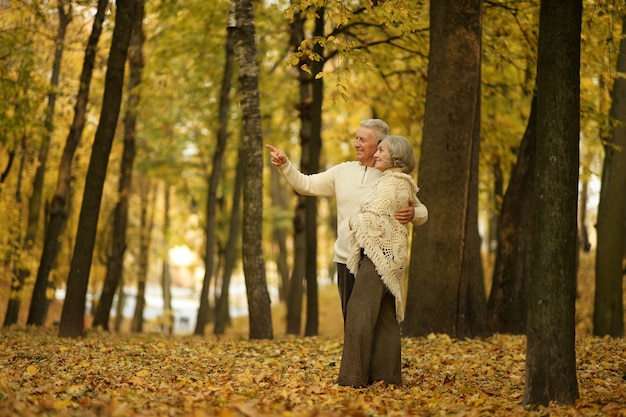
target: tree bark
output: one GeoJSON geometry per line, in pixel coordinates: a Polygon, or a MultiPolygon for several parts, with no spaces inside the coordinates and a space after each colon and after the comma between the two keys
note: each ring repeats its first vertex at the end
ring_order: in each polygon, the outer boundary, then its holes
{"type": "Polygon", "coordinates": [[[535,199],[532,234],[531,265],[528,287],[528,318],[524,404],[548,405],[552,401],[565,405],[573,404],[578,397],[576,370],[575,337],[576,264],[577,246],[577,218],[580,116],[580,45],[582,1],[563,2],[551,0],[543,0],[541,4],[539,30],[537,77],[537,138],[536,167],[534,175],[535,199]]]}
{"type": "Polygon", "coordinates": [[[605,153],[597,221],[596,284],[594,301],[593,334],[597,336],[609,335],[615,337],[624,336],[624,313],[622,296],[623,274],[623,260],[625,247],[623,227],[616,227],[624,222],[626,195],[626,79],[623,78],[626,71],[626,16],[622,20],[622,36],[618,58],[617,71],[611,96],[612,100],[610,115],[612,126],[611,133],[604,148],[605,153]]]}
{"type": "Polygon", "coordinates": [[[114,209],[114,216],[113,227],[111,231],[111,254],[107,260],[107,270],[104,282],[104,286],[95,312],[93,326],[109,331],[109,319],[114,297],[124,272],[124,255],[127,247],[126,238],[128,219],[129,199],[131,191],[132,173],[136,150],[135,138],[136,134],[137,110],[139,99],[139,92],[137,88],[140,84],[144,62],[142,50],[144,38],[143,32],[144,0],[138,0],[138,10],[135,20],[128,56],[130,74],[128,89],[128,100],[124,123],[124,144],[120,172],[120,176],[118,188],[118,201],[114,209]]]}
{"type": "Polygon", "coordinates": [[[498,242],[491,289],[488,304],[489,318],[492,330],[501,333],[526,334],[527,316],[527,281],[531,269],[530,256],[532,229],[533,203],[535,197],[533,180],[536,150],[536,125],[537,119],[536,96],[533,96],[527,127],[517,152],[517,160],[512,170],[508,186],[503,199],[498,230],[498,242]]]}
{"type": "Polygon", "coordinates": [[[76,337],[82,336],[85,308],[85,302],[94,247],[103,188],[111,149],[119,116],[123,92],[125,67],[138,2],[134,0],[118,1],[105,80],[105,85],[100,120],[96,131],[86,178],[85,187],[77,231],[75,246],[67,282],[67,290],[59,327],[59,337],[76,337]]]}
{"type": "MultiPolygon", "coordinates": [[[[239,236],[241,219],[241,201],[243,174],[243,165],[238,162],[234,186],[232,207],[229,228],[229,235],[225,249],[224,262],[221,291],[219,299],[216,306],[216,314],[214,330],[214,334],[220,335],[224,333],[226,325],[229,324],[230,317],[229,312],[229,290],[230,282],[237,258],[237,244],[239,236]]],[[[238,155],[238,161],[241,160],[241,150],[238,155]]]]}
{"type": "MultiPolygon", "coordinates": [[[[317,235],[318,221],[317,198],[308,196],[305,204],[306,218],[306,279],[307,309],[305,329],[305,336],[318,336],[319,324],[317,276],[318,278],[317,261],[317,235]]],[[[323,78],[316,76],[323,72],[324,59],[318,59],[311,62],[311,78],[312,102],[309,108],[311,122],[310,126],[309,157],[309,173],[316,173],[320,171],[320,158],[322,143],[321,133],[322,123],[323,88],[323,78]]],[[[315,26],[313,38],[324,37],[325,10],[323,7],[316,10],[315,26]]],[[[322,58],[325,48],[317,41],[313,47],[313,53],[322,58]]]]}
{"type": "MultiPolygon", "coordinates": [[[[224,266],[222,274],[220,298],[216,300],[214,330],[214,334],[223,334],[230,319],[229,310],[229,291],[230,281],[236,258],[237,240],[240,228],[239,224],[241,210],[240,206],[243,170],[239,162],[242,157],[238,151],[238,160],[234,187],[232,207],[230,216],[229,233],[224,255],[224,266]]],[[[218,142],[221,140],[224,147],[228,136],[228,127],[230,100],[229,92],[232,87],[232,81],[234,74],[234,60],[235,30],[236,22],[230,21],[227,28],[227,37],[225,45],[225,59],[224,72],[220,94],[220,104],[218,142]]],[[[234,16],[230,14],[229,19],[233,20],[234,16]]]]}
{"type": "MultiPolygon", "coordinates": [[[[300,335],[302,324],[303,287],[307,272],[307,231],[308,211],[311,203],[316,201],[315,197],[309,197],[297,194],[297,202],[295,209],[293,223],[294,242],[293,261],[293,268],[289,284],[287,303],[287,323],[286,334],[300,335]]],[[[298,61],[297,66],[299,93],[299,101],[297,107],[300,124],[299,135],[300,139],[301,155],[300,166],[303,172],[310,174],[310,161],[311,117],[310,109],[312,102],[311,76],[301,68],[305,65],[310,66],[309,58],[305,53],[298,61]]],[[[305,14],[301,10],[293,19],[290,25],[290,47],[292,51],[297,51],[305,37],[304,28],[306,20],[305,14]]]]}
{"type": "Polygon", "coordinates": [[[210,308],[209,303],[209,289],[214,270],[216,239],[215,235],[217,199],[219,182],[222,175],[223,160],[228,136],[228,126],[230,102],[230,93],[234,71],[234,58],[235,30],[230,22],[227,28],[227,34],[225,46],[225,56],[224,71],[220,90],[219,121],[215,151],[213,157],[212,171],[208,180],[205,238],[205,273],[201,293],[195,331],[195,335],[204,335],[205,327],[208,321],[210,308]]]}
{"type": "Polygon", "coordinates": [[[166,334],[173,334],[174,317],[171,300],[171,282],[169,256],[170,248],[169,240],[170,226],[170,217],[171,195],[170,188],[166,187],[164,191],[163,224],[163,261],[161,277],[161,285],[163,297],[163,326],[166,334]]]}
{"type": "Polygon", "coordinates": [[[263,147],[258,82],[259,70],[257,60],[257,49],[255,43],[254,13],[252,0],[234,0],[236,23],[235,52],[239,70],[238,77],[242,116],[242,158],[240,162],[244,167],[243,196],[243,242],[242,246],[244,271],[249,313],[249,339],[273,339],[273,333],[269,294],[266,281],[264,261],[262,250],[262,240],[263,182],[261,173],[263,172],[263,147]]]}
{"type": "MultiPolygon", "coordinates": [[[[48,100],[44,123],[45,128],[39,150],[37,167],[33,181],[32,192],[29,199],[26,234],[22,243],[22,250],[24,254],[30,255],[37,237],[41,215],[42,198],[47,161],[51,139],[54,129],[54,118],[59,80],[67,28],[72,19],[72,0],[60,0],[57,5],[59,24],[55,41],[55,50],[50,83],[50,90],[47,96],[48,100]]],[[[24,268],[20,268],[16,271],[4,321],[4,327],[17,323],[26,279],[31,272],[24,268]]]]}
{"type": "Polygon", "coordinates": [[[587,224],[587,206],[589,199],[589,170],[585,168],[586,173],[582,179],[581,177],[581,188],[579,206],[579,214],[578,218],[579,224],[579,249],[586,253],[590,252],[591,246],[587,224]]]}
{"type": "MultiPolygon", "coordinates": [[[[148,277],[149,261],[149,256],[151,244],[151,237],[154,219],[156,192],[156,188],[153,191],[151,181],[143,177],[139,186],[140,201],[140,238],[139,251],[137,265],[137,291],[135,303],[135,307],[131,324],[131,332],[140,334],[143,330],[143,315],[145,303],[145,290],[148,277]]],[[[165,185],[166,193],[168,185],[165,185]]]]}
{"type": "Polygon", "coordinates": [[[280,280],[279,287],[279,299],[287,304],[289,291],[289,268],[287,259],[288,255],[287,244],[287,228],[283,226],[288,209],[288,196],[289,188],[284,186],[281,182],[282,175],[275,168],[270,171],[270,188],[272,213],[273,239],[274,254],[278,275],[280,280]]]}
{"type": "Polygon", "coordinates": [[[74,112],[74,118],[63,151],[59,165],[56,188],[49,209],[50,216],[48,220],[36,279],[26,324],[40,326],[45,323],[47,312],[47,296],[49,275],[59,251],[59,239],[64,227],[67,214],[67,204],[70,193],[72,172],[72,159],[80,141],[85,124],[90,85],[95,62],[97,45],[101,34],[109,0],[99,0],[91,34],[87,43],[74,112]]]}
{"type": "Polygon", "coordinates": [[[487,319],[486,297],[483,280],[478,227],[478,164],[480,132],[481,1],[443,0],[431,3],[430,10],[431,27],[429,69],[424,128],[419,168],[420,198],[433,214],[426,224],[413,229],[409,280],[404,334],[410,336],[423,336],[433,332],[461,338],[488,335],[489,331],[487,319]]]}

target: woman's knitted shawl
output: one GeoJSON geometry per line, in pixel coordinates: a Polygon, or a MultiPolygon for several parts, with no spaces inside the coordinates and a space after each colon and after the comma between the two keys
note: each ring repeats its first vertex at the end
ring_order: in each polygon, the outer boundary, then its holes
{"type": "Polygon", "coordinates": [[[348,257],[347,266],[358,281],[357,270],[359,265],[361,249],[372,261],[384,284],[395,298],[396,304],[396,318],[401,323],[404,319],[404,311],[405,287],[404,283],[406,268],[408,264],[408,225],[403,225],[394,217],[399,208],[407,207],[409,199],[412,199],[415,205],[419,204],[416,195],[418,189],[411,176],[403,173],[396,169],[390,169],[385,171],[381,177],[361,203],[359,213],[351,217],[349,222],[351,233],[350,251],[348,257]]]}

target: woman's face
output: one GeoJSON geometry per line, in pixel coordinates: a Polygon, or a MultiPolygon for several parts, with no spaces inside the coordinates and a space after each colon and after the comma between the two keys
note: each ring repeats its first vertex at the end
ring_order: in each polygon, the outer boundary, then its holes
{"type": "Polygon", "coordinates": [[[387,142],[384,140],[379,143],[376,153],[374,154],[375,162],[375,167],[381,171],[385,171],[387,169],[391,166],[391,156],[389,152],[387,142]]]}

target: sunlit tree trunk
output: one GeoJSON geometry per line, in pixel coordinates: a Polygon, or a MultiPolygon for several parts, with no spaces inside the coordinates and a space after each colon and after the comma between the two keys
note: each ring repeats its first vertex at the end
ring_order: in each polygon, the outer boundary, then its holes
{"type": "Polygon", "coordinates": [[[533,180],[536,151],[536,124],[537,120],[536,97],[533,96],[527,127],[517,152],[517,160],[512,170],[508,186],[503,199],[498,230],[498,242],[491,289],[488,304],[489,319],[493,331],[502,333],[525,334],[527,321],[527,282],[531,267],[530,260],[530,250],[532,230],[533,202],[535,197],[533,180]]]}
{"type": "MultiPolygon", "coordinates": [[[[26,256],[30,256],[38,233],[41,215],[42,198],[45,174],[51,138],[54,130],[54,117],[56,100],[67,29],[72,17],[72,0],[63,0],[58,2],[57,6],[59,22],[55,43],[55,50],[50,83],[50,90],[47,96],[48,100],[44,123],[45,129],[39,149],[38,162],[33,182],[32,190],[29,200],[26,234],[22,243],[22,251],[26,256]]],[[[15,275],[4,321],[4,326],[17,323],[21,302],[24,296],[24,285],[30,271],[24,268],[18,268],[15,275]]]]}
{"type": "Polygon", "coordinates": [[[138,12],[135,18],[134,26],[128,54],[128,58],[130,74],[128,88],[128,100],[124,123],[124,144],[120,172],[118,191],[118,201],[114,209],[113,227],[111,231],[111,244],[110,255],[107,260],[107,270],[104,282],[104,286],[95,312],[93,326],[109,330],[109,319],[114,297],[124,272],[124,255],[127,247],[126,238],[128,219],[129,199],[131,191],[132,172],[136,151],[135,136],[136,138],[137,106],[140,98],[138,87],[141,82],[141,74],[144,64],[142,49],[144,38],[142,25],[144,12],[143,0],[139,0],[138,12]]]}
{"type": "Polygon", "coordinates": [[[117,3],[115,23],[107,65],[102,108],[92,147],[92,151],[85,181],[85,185],[74,250],[67,281],[67,290],[59,327],[59,337],[78,337],[82,335],[84,318],[86,294],[93,255],[101,200],[109,157],[119,116],[123,92],[125,68],[129,45],[135,19],[138,1],[126,0],[117,3]]]}
{"type": "Polygon", "coordinates": [[[528,286],[528,315],[524,404],[547,405],[553,401],[565,405],[573,404],[578,397],[575,345],[575,324],[578,176],[579,162],[580,106],[580,44],[582,5],[580,0],[567,2],[543,0],[541,4],[539,30],[537,76],[537,145],[534,185],[535,198],[533,212],[530,271],[528,286]]]}
{"type": "Polygon", "coordinates": [[[442,0],[430,3],[430,50],[424,128],[419,169],[420,198],[432,214],[426,224],[413,229],[410,269],[404,334],[410,336],[422,336],[435,332],[461,338],[488,334],[486,295],[483,281],[478,228],[478,163],[480,139],[481,26],[481,1],[442,0]]]}
{"type": "Polygon", "coordinates": [[[611,96],[612,100],[610,116],[612,126],[611,133],[604,147],[605,153],[597,222],[596,279],[593,325],[593,334],[599,336],[608,335],[621,338],[624,334],[624,327],[622,289],[623,282],[624,230],[620,225],[624,223],[626,192],[626,80],[624,76],[626,70],[626,15],[622,22],[622,36],[618,58],[618,75],[615,79],[611,96]]]}
{"type": "Polygon", "coordinates": [[[41,256],[27,320],[27,324],[41,326],[45,323],[47,312],[47,298],[49,274],[52,268],[59,250],[59,240],[64,227],[67,214],[67,202],[70,194],[72,171],[72,160],[81,138],[85,123],[90,86],[95,62],[97,44],[100,37],[109,1],[105,0],[99,0],[90,37],[87,44],[74,111],[74,118],[63,151],[59,165],[56,188],[50,206],[41,256]]]}
{"type": "Polygon", "coordinates": [[[255,42],[254,8],[251,0],[234,0],[236,21],[235,53],[238,66],[239,91],[242,116],[242,159],[238,162],[244,165],[243,194],[243,226],[242,241],[243,263],[249,311],[249,339],[273,339],[273,333],[269,294],[266,281],[264,260],[262,249],[263,177],[263,146],[258,83],[259,69],[257,61],[257,48],[255,42]]]}

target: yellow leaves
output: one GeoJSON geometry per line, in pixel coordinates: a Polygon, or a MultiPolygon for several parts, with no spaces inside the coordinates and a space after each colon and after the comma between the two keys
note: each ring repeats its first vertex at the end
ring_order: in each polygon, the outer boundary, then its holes
{"type": "MultiPolygon", "coordinates": [[[[0,330],[0,343],[6,346],[0,353],[0,415],[117,416],[288,416],[297,417],[388,416],[425,415],[434,416],[529,415],[520,404],[524,392],[525,338],[520,336],[496,335],[490,338],[458,341],[444,335],[434,334],[424,338],[403,339],[403,387],[387,387],[379,383],[364,389],[341,387],[336,384],[341,357],[342,339],[302,338],[295,337],[266,341],[253,341],[225,338],[164,337],[155,335],[115,335],[96,333],[71,344],[51,334],[34,330],[27,332],[0,330]]],[[[530,415],[572,416],[620,415],[616,404],[622,404],[626,393],[622,377],[626,364],[626,341],[591,337],[579,340],[577,347],[581,398],[575,407],[552,407],[530,415]]]]}
{"type": "Polygon", "coordinates": [[[31,365],[29,365],[26,369],[26,373],[28,376],[37,374],[39,370],[37,366],[31,365]]]}
{"type": "Polygon", "coordinates": [[[52,408],[57,411],[61,411],[76,405],[73,401],[65,399],[66,400],[55,400],[52,405],[52,408]]]}

